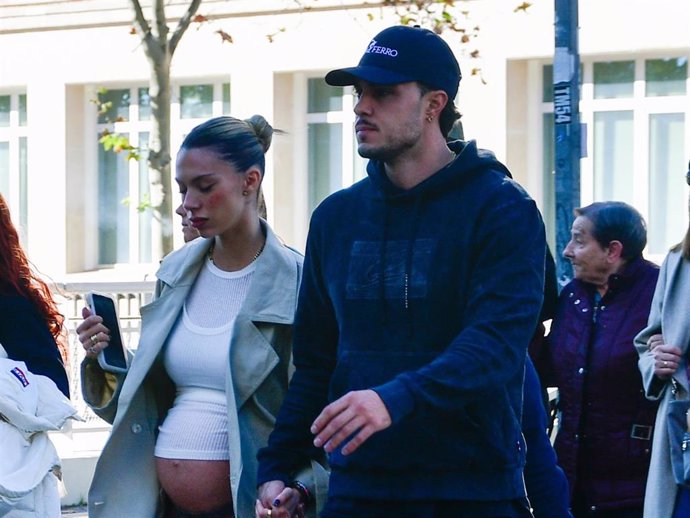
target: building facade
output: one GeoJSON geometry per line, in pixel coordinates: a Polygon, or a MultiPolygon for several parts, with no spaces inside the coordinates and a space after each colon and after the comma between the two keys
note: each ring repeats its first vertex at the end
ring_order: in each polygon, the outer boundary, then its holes
{"type": "MultiPolygon", "coordinates": [[[[9,200],[31,258],[40,270],[56,280],[138,280],[153,273],[159,258],[152,255],[150,212],[137,212],[137,204],[149,194],[146,161],[130,161],[99,146],[98,135],[106,126],[128,135],[132,144],[146,148],[151,116],[148,95],[149,67],[137,36],[130,34],[132,15],[128,0],[3,1],[0,5],[0,188],[9,200]],[[108,114],[98,114],[95,98],[113,103],[108,114]]],[[[186,132],[200,121],[222,113],[242,117],[260,112],[286,133],[275,138],[265,182],[269,219],[286,242],[302,249],[311,210],[325,195],[364,176],[364,161],[357,156],[353,133],[352,90],[325,86],[322,78],[327,69],[354,64],[373,34],[397,20],[389,10],[364,3],[320,0],[307,9],[299,3],[284,1],[203,0],[200,11],[209,21],[189,27],[173,59],[172,143],[173,153],[186,132]],[[233,36],[233,43],[221,42],[218,28],[233,36]]],[[[582,75],[581,108],[586,156],[582,160],[581,187],[582,203],[614,198],[632,203],[647,217],[650,239],[647,254],[659,260],[669,246],[680,239],[687,221],[686,194],[682,180],[690,153],[688,63],[690,52],[690,3],[683,0],[580,0],[582,75]]],[[[525,12],[513,12],[513,2],[505,0],[463,1],[481,32],[476,41],[484,83],[470,72],[477,64],[459,44],[459,34],[444,35],[457,52],[465,75],[456,103],[463,115],[464,135],[495,151],[540,204],[551,234],[554,228],[552,98],[553,2],[538,0],[525,12]]],[[[168,1],[168,15],[173,25],[188,1],[168,1]]]]}

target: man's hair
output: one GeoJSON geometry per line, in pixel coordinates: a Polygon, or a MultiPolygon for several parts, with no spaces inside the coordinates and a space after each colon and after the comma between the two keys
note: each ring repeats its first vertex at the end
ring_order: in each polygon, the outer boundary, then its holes
{"type": "MultiPolygon", "coordinates": [[[[442,135],[447,139],[449,135],[456,123],[461,117],[461,115],[457,109],[452,99],[449,99],[439,116],[439,124],[442,135]]],[[[418,82],[420,92],[422,96],[427,93],[438,89],[425,84],[418,82]]]]}
{"type": "Polygon", "coordinates": [[[647,231],[646,224],[641,214],[633,207],[623,202],[616,201],[594,202],[587,206],[575,209],[575,215],[584,217],[592,221],[593,235],[602,248],[608,247],[611,241],[619,241],[623,246],[621,257],[627,261],[635,259],[641,256],[647,242],[647,231]]]}

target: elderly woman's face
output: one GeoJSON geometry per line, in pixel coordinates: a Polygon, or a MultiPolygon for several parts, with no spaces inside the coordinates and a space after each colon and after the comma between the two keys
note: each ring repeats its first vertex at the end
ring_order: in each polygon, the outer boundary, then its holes
{"type": "Polygon", "coordinates": [[[612,266],[608,260],[608,249],[601,246],[593,234],[593,222],[584,216],[578,216],[573,223],[571,231],[571,238],[563,252],[563,256],[569,260],[572,264],[575,278],[597,285],[606,283],[609,276],[613,273],[612,266]]]}

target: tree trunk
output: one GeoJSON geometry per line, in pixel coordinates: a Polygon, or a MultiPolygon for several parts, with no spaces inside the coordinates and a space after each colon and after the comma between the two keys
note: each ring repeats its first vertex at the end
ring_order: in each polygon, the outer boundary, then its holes
{"type": "Polygon", "coordinates": [[[171,96],[170,73],[171,56],[164,47],[164,57],[156,60],[150,60],[151,64],[150,93],[152,113],[152,130],[150,136],[148,162],[149,166],[151,203],[154,217],[152,233],[154,260],[159,259],[173,250],[171,170],[170,105],[171,96]]]}

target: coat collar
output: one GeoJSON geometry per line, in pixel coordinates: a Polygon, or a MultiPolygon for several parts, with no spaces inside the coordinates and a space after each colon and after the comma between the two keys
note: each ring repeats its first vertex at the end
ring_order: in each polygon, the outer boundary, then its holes
{"type": "MultiPolygon", "coordinates": [[[[250,289],[242,309],[241,313],[250,317],[254,321],[271,323],[292,324],[295,313],[300,276],[298,263],[295,259],[298,253],[284,245],[274,233],[266,222],[262,220],[262,227],[266,234],[266,244],[262,253],[256,261],[256,268],[250,289]],[[288,287],[296,289],[289,291],[288,287]]],[[[199,238],[187,244],[182,248],[170,254],[163,262],[157,274],[159,280],[174,289],[191,286],[194,282],[211,246],[212,240],[199,238]]]]}
{"type": "MultiPolygon", "coordinates": [[[[281,243],[263,219],[262,225],[266,232],[266,244],[261,255],[257,260],[255,273],[243,305],[236,319],[237,328],[243,322],[251,323],[251,340],[242,340],[235,336],[231,345],[231,353],[234,359],[232,377],[237,393],[234,398],[239,409],[278,361],[276,353],[254,324],[258,322],[289,325],[293,323],[301,274],[301,255],[281,243]]],[[[205,260],[212,240],[198,238],[165,258],[157,274],[159,281],[157,288],[158,296],[153,302],[141,308],[142,322],[141,337],[133,366],[130,370],[120,398],[121,402],[127,402],[152,366],[177,319],[186,298],[205,260]]]]}

